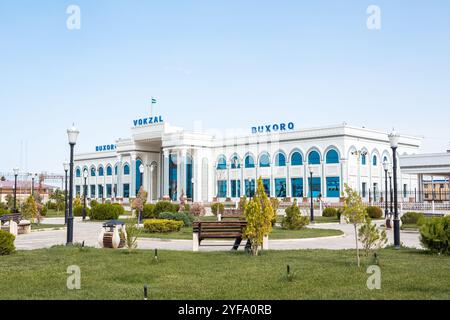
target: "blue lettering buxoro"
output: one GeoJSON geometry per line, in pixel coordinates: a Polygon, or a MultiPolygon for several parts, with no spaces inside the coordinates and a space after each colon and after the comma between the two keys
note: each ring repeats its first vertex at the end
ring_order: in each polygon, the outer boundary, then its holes
{"type": "Polygon", "coordinates": [[[290,123],[284,123],[269,125],[265,125],[254,127],[251,128],[252,134],[263,133],[268,133],[281,131],[294,130],[295,126],[296,125],[292,122],[288,122],[290,123]]]}

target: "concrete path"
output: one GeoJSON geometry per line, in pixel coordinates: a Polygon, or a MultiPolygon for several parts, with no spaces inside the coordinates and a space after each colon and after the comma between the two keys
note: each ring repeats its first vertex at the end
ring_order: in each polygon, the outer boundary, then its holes
{"type": "MultiPolygon", "coordinates": [[[[348,249],[353,249],[355,245],[354,230],[352,225],[333,223],[311,225],[310,228],[327,229],[337,229],[344,232],[343,236],[307,239],[283,240],[269,240],[269,249],[274,250],[316,249],[329,249],[333,250],[348,249]]],[[[16,239],[15,243],[17,250],[30,250],[44,248],[48,248],[54,245],[64,245],[66,241],[66,228],[58,230],[52,230],[34,231],[30,234],[26,235],[19,235],[16,239]]],[[[102,228],[102,223],[98,222],[82,222],[80,217],[76,217],[74,221],[74,242],[81,242],[85,241],[85,246],[99,247],[98,242],[98,237],[102,228]]],[[[192,240],[175,240],[139,238],[138,243],[138,249],[154,249],[192,251],[192,240]]],[[[231,249],[233,241],[203,241],[199,251],[226,251],[231,249]],[[206,246],[211,243],[214,246],[206,246]],[[216,246],[223,244],[227,246],[216,246]]],[[[421,248],[418,232],[405,231],[401,231],[401,241],[406,247],[421,248]]],[[[48,218],[42,223],[51,224],[64,224],[64,218],[48,218]]],[[[388,230],[389,244],[393,244],[393,231],[388,230]]]]}

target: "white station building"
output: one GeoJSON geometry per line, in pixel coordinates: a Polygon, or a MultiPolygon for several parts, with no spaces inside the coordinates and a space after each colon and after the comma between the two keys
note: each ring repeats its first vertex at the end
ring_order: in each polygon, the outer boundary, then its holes
{"type": "MultiPolygon", "coordinates": [[[[382,196],[385,189],[385,172],[383,168],[383,160],[392,164],[392,153],[387,133],[363,128],[353,127],[346,124],[298,130],[293,122],[270,125],[265,125],[249,128],[248,134],[223,138],[204,133],[190,132],[167,124],[160,115],[133,121],[130,139],[118,139],[115,143],[97,147],[95,152],[75,155],[75,192],[81,195],[86,177],[87,197],[91,199],[102,199],[126,203],[135,197],[141,186],[148,192],[148,201],[152,202],[165,197],[178,202],[182,193],[193,202],[236,201],[243,195],[253,196],[256,180],[261,177],[267,192],[272,197],[301,199],[309,196],[311,189],[314,197],[320,196],[326,202],[338,202],[346,183],[358,191],[368,201],[371,193],[372,197],[382,196]]],[[[401,136],[399,142],[398,155],[417,154],[422,142],[419,137],[401,136]]],[[[417,175],[399,172],[398,179],[399,191],[406,196],[418,187],[417,175]]]]}

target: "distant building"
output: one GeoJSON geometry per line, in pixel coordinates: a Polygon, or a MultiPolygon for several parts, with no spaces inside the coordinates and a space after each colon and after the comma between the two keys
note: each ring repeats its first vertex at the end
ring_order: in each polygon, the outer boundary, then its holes
{"type": "MultiPolygon", "coordinates": [[[[31,193],[32,185],[32,181],[17,181],[17,192],[16,196],[18,201],[22,201],[26,199],[31,193]]],[[[0,202],[6,202],[6,197],[8,194],[13,195],[14,193],[14,188],[15,182],[7,180],[5,181],[0,181],[0,202]]],[[[34,188],[34,192],[39,194],[42,198],[44,202],[48,201],[50,193],[56,188],[53,186],[43,184],[39,187],[39,183],[35,183],[34,188]]]]}
{"type": "Polygon", "coordinates": [[[425,180],[424,183],[424,200],[427,201],[434,201],[432,200],[439,202],[448,201],[449,199],[450,188],[449,187],[449,181],[448,179],[444,179],[440,178],[442,179],[425,180]]]}

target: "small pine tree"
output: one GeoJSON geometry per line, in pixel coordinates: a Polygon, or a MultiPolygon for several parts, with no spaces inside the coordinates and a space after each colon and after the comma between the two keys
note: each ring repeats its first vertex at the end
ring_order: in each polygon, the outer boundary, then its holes
{"type": "Polygon", "coordinates": [[[23,218],[30,220],[34,220],[38,215],[38,208],[36,203],[34,197],[30,195],[26,200],[26,201],[23,206],[22,211],[21,213],[23,218]]]}
{"type": "Polygon", "coordinates": [[[281,223],[283,229],[294,230],[298,230],[304,228],[308,223],[309,225],[309,218],[305,216],[301,216],[300,209],[297,202],[297,199],[294,199],[294,201],[293,205],[285,209],[286,214],[282,221],[282,225],[281,223]]]}
{"type": "Polygon", "coordinates": [[[366,221],[360,228],[358,231],[358,236],[361,243],[365,252],[365,256],[368,257],[371,251],[380,248],[387,243],[387,236],[385,230],[380,230],[376,225],[372,223],[370,217],[366,217],[366,221]]]}
{"type": "Polygon", "coordinates": [[[355,233],[355,238],[357,257],[357,262],[359,268],[360,266],[360,259],[358,241],[358,234],[357,229],[358,225],[364,223],[366,219],[367,214],[362,200],[358,193],[346,184],[345,185],[345,189],[346,197],[345,201],[343,214],[347,222],[353,224],[355,233]]]}
{"type": "Polygon", "coordinates": [[[259,247],[262,245],[264,236],[268,235],[272,230],[272,221],[274,213],[271,203],[265,191],[263,183],[261,178],[259,178],[257,184],[257,189],[254,196],[247,205],[245,211],[245,216],[247,221],[247,225],[243,235],[249,238],[251,243],[252,255],[257,256],[259,251],[259,247]]]}

